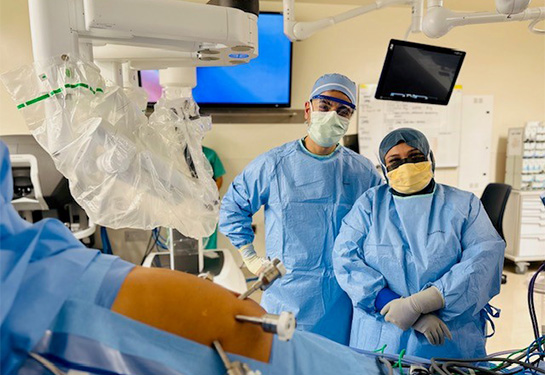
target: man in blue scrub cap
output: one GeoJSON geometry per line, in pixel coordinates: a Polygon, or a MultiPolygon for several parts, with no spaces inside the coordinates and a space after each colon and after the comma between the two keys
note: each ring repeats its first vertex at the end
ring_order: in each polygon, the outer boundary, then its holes
{"type": "Polygon", "coordinates": [[[381,183],[380,177],[369,160],[340,145],[339,141],[346,132],[356,104],[356,84],[345,76],[338,74],[326,74],[317,80],[305,105],[305,118],[308,122],[308,135],[273,149],[255,159],[235,178],[223,200],[220,212],[219,229],[240,252],[247,267],[252,273],[257,274],[265,260],[257,255],[253,245],[252,217],[263,205],[265,209],[266,241],[266,255],[270,258],[279,258],[286,266],[287,274],[263,293],[262,305],[270,314],[291,311],[296,315],[300,329],[316,333],[343,344],[348,344],[352,308],[349,299],[339,286],[334,275],[331,254],[335,238],[340,228],[342,218],[347,214],[358,197],[368,189],[381,183]]]}
{"type": "Polygon", "coordinates": [[[427,140],[422,133],[414,129],[402,128],[389,133],[380,144],[379,155],[388,184],[370,189],[356,203],[343,222],[333,253],[333,262],[338,281],[353,301],[354,311],[350,345],[363,350],[376,350],[386,345],[385,352],[398,354],[405,349],[406,354],[423,357],[477,358],[485,356],[485,327],[491,308],[487,303],[499,292],[505,244],[492,225],[480,201],[474,194],[434,182],[434,159],[427,140]]]}

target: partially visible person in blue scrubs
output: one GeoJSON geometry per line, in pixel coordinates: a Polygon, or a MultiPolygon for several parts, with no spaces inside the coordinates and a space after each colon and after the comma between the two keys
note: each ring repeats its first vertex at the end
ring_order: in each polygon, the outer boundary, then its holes
{"type": "MultiPolygon", "coordinates": [[[[226,172],[222,162],[218,155],[216,151],[208,147],[202,146],[203,153],[210,164],[212,168],[213,174],[213,178],[217,186],[219,192],[221,188],[223,183],[223,177],[226,172]]],[[[217,249],[217,236],[218,230],[216,225],[216,229],[212,235],[207,238],[203,239],[205,249],[217,249]]]]}
{"type": "Polygon", "coordinates": [[[83,297],[95,290],[93,301],[94,306],[114,311],[130,318],[209,346],[214,339],[221,338],[226,350],[264,361],[268,360],[273,335],[263,333],[259,326],[235,322],[235,314],[261,316],[266,312],[252,300],[241,301],[231,292],[214,284],[191,275],[164,269],[137,267],[114,256],[101,254],[98,250],[85,248],[59,220],[47,219],[31,224],[22,219],[11,204],[13,193],[13,184],[8,148],[1,140],[0,143],[0,374],[13,374],[22,365],[29,353],[50,327],[66,302],[83,297]],[[73,294],[84,280],[90,292],[79,292],[80,296],[75,298],[73,294]],[[199,313],[207,309],[212,311],[206,316],[199,313]],[[181,307],[179,301],[185,301],[181,307]]]}
{"type": "Polygon", "coordinates": [[[485,327],[491,307],[487,303],[499,293],[505,245],[491,223],[479,199],[474,194],[434,182],[434,159],[426,137],[416,129],[402,128],[389,133],[380,144],[379,155],[388,184],[370,189],[357,202],[345,218],[335,243],[333,261],[337,280],[353,301],[354,313],[350,343],[353,347],[368,350],[376,350],[386,345],[385,353],[400,353],[403,349],[408,354],[427,358],[438,357],[476,358],[485,356],[485,327]]]}
{"type": "Polygon", "coordinates": [[[0,374],[47,374],[51,373],[30,358],[31,351],[65,369],[76,369],[94,373],[181,373],[189,375],[219,375],[225,373],[225,367],[211,346],[213,340],[219,340],[231,359],[249,363],[251,368],[273,375],[296,375],[303,374],[328,375],[337,370],[344,374],[361,373],[376,375],[383,373],[374,357],[366,355],[312,334],[297,331],[290,342],[280,341],[258,325],[236,321],[235,315],[262,316],[266,312],[252,300],[239,300],[235,294],[211,282],[185,273],[163,269],[138,267],[111,256],[84,247],[60,221],[48,218],[32,225],[21,218],[11,204],[13,193],[11,169],[7,146],[0,140],[0,374]]]}
{"type": "Polygon", "coordinates": [[[44,333],[72,291],[77,281],[89,266],[101,256],[105,259],[104,266],[107,270],[103,286],[97,296],[96,304],[110,308],[125,277],[134,266],[113,256],[100,255],[98,251],[85,248],[59,220],[45,219],[35,224],[31,224],[23,220],[14,209],[11,203],[13,195],[13,181],[11,175],[11,168],[7,146],[0,140],[0,291],[2,302],[0,306],[1,373],[11,374],[44,333]]]}
{"type": "Polygon", "coordinates": [[[287,274],[264,292],[261,303],[268,312],[277,314],[283,311],[291,311],[296,315],[299,329],[316,333],[343,344],[348,344],[352,309],[349,298],[339,286],[334,275],[331,255],[335,238],[339,231],[342,218],[347,214],[358,197],[368,189],[381,183],[381,179],[370,160],[340,145],[339,141],[346,132],[356,106],[356,84],[345,76],[338,74],[326,74],[316,81],[305,106],[305,118],[308,122],[308,134],[304,137],[275,148],[256,158],[235,179],[224,197],[220,211],[219,229],[239,251],[248,269],[258,275],[264,259],[257,255],[253,243],[255,237],[252,228],[252,216],[263,206],[265,217],[266,257],[279,258],[286,266],[287,274]]]}

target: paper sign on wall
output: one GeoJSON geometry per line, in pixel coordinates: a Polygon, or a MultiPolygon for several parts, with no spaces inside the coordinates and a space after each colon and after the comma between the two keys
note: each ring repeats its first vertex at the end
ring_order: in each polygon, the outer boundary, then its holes
{"type": "Polygon", "coordinates": [[[358,129],[360,153],[378,164],[378,148],[381,141],[387,133],[398,128],[407,127],[418,129],[425,134],[435,155],[437,168],[457,167],[459,163],[459,156],[462,108],[462,93],[461,89],[455,89],[447,106],[377,100],[374,97],[376,88],[376,84],[371,85],[360,85],[359,91],[358,114],[358,129]]]}

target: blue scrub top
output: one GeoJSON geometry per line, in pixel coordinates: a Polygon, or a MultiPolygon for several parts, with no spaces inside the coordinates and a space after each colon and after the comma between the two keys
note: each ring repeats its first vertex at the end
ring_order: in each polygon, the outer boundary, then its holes
{"type": "Polygon", "coordinates": [[[387,344],[385,352],[395,354],[405,349],[407,354],[424,357],[477,358],[485,356],[485,327],[487,304],[499,292],[505,244],[492,225],[479,199],[471,193],[437,183],[431,194],[400,197],[393,195],[389,186],[385,185],[371,189],[361,196],[344,220],[333,253],[334,268],[339,283],[352,299],[354,314],[350,342],[351,346],[366,350],[376,350],[387,344]],[[437,287],[445,301],[445,307],[436,312],[452,333],[453,339],[440,346],[431,346],[423,335],[411,328],[405,331],[390,323],[375,309],[375,301],[380,292],[387,287],[400,296],[407,297],[431,286],[437,287]]]}
{"type": "MultiPolygon", "coordinates": [[[[8,147],[0,140],[0,293],[1,297],[0,314],[0,369],[2,374],[14,373],[54,320],[65,301],[78,283],[81,276],[91,263],[101,256],[99,251],[85,248],[59,220],[47,219],[31,224],[22,219],[12,206],[13,184],[8,147]]],[[[110,257],[113,275],[106,279],[111,281],[99,292],[100,304],[109,307],[113,301],[126,275],[132,267],[116,257],[110,257]]]]}
{"type": "Polygon", "coordinates": [[[281,259],[288,273],[264,292],[261,303],[268,312],[277,314],[283,311],[292,311],[296,316],[299,329],[316,333],[342,344],[348,344],[352,310],[350,299],[338,284],[333,271],[331,256],[335,239],[339,231],[343,217],[348,213],[360,195],[371,187],[381,184],[381,179],[372,163],[364,157],[340,145],[335,151],[326,157],[313,154],[307,150],[300,139],[271,150],[255,159],[234,180],[224,197],[220,211],[219,229],[238,248],[253,242],[252,217],[260,208],[264,206],[267,257],[281,259]]]}

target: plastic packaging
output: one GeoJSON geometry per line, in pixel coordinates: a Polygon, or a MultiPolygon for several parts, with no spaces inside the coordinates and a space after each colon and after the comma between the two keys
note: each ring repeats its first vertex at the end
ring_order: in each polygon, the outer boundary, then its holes
{"type": "Polygon", "coordinates": [[[52,157],[58,170],[68,179],[72,195],[94,222],[107,227],[150,229],[161,226],[175,228],[187,236],[198,238],[211,235],[215,229],[219,208],[219,195],[212,177],[211,168],[202,151],[201,141],[205,131],[211,128],[211,119],[198,116],[198,107],[191,98],[175,98],[176,92],[166,90],[149,121],[136,102],[130,99],[123,88],[104,81],[97,66],[73,56],[64,55],[42,62],[38,62],[4,74],[0,77],[24,117],[31,132],[38,142],[52,157]]]}

